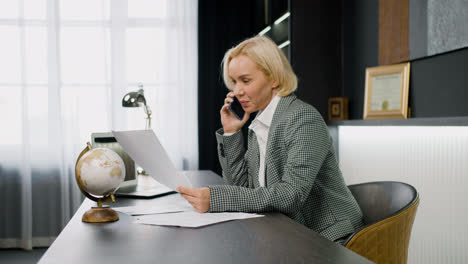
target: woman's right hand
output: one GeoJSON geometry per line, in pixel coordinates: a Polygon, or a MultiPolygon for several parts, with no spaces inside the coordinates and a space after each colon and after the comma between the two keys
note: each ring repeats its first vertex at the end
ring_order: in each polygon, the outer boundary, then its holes
{"type": "Polygon", "coordinates": [[[251,115],[248,113],[246,111],[242,120],[239,120],[229,109],[229,104],[234,101],[233,100],[234,94],[233,92],[229,92],[226,97],[224,103],[223,107],[222,107],[220,112],[221,116],[221,122],[223,127],[224,133],[234,133],[240,130],[244,125],[247,121],[251,115]]]}

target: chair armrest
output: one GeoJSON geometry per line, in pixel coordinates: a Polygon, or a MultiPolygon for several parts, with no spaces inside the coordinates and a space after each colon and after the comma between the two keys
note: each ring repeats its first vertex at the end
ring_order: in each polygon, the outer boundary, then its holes
{"type": "Polygon", "coordinates": [[[372,224],[366,225],[352,235],[345,243],[345,247],[377,263],[406,263],[408,252],[408,248],[410,236],[417,208],[419,204],[419,194],[418,197],[404,210],[394,215],[372,224]]]}

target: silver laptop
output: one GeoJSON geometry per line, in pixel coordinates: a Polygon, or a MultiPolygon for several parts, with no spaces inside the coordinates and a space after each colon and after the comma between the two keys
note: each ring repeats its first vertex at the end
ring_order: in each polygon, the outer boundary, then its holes
{"type": "Polygon", "coordinates": [[[133,159],[124,151],[122,147],[117,141],[111,132],[107,132],[103,133],[91,133],[92,148],[108,148],[114,151],[121,157],[125,164],[126,172],[124,181],[114,195],[122,197],[129,197],[152,198],[176,192],[165,186],[159,183],[151,177],[147,175],[138,175],[137,167],[133,159]]]}

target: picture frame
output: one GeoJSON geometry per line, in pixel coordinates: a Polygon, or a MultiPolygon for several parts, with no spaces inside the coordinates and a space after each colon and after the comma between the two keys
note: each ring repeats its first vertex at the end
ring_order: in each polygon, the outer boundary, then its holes
{"type": "Polygon", "coordinates": [[[408,100],[409,88],[410,62],[398,64],[366,68],[365,92],[364,109],[363,119],[404,119],[408,118],[408,100]]]}
{"type": "Polygon", "coordinates": [[[346,97],[333,97],[328,99],[328,120],[331,121],[335,121],[348,120],[348,98],[346,97]]]}

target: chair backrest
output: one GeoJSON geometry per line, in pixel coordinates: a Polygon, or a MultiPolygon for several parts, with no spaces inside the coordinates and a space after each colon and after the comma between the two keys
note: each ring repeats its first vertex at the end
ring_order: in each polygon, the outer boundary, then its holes
{"type": "Polygon", "coordinates": [[[364,219],[364,224],[368,225],[389,217],[398,213],[406,208],[414,202],[418,195],[416,189],[412,186],[408,184],[400,182],[385,181],[383,182],[372,182],[353,185],[348,186],[360,207],[363,213],[364,219]]]}
{"type": "Polygon", "coordinates": [[[372,182],[348,186],[362,210],[365,225],[350,236],[345,243],[345,247],[359,254],[376,263],[406,263],[407,261],[409,240],[417,208],[419,204],[419,197],[418,193],[414,187],[408,184],[400,182],[372,182]]]}

